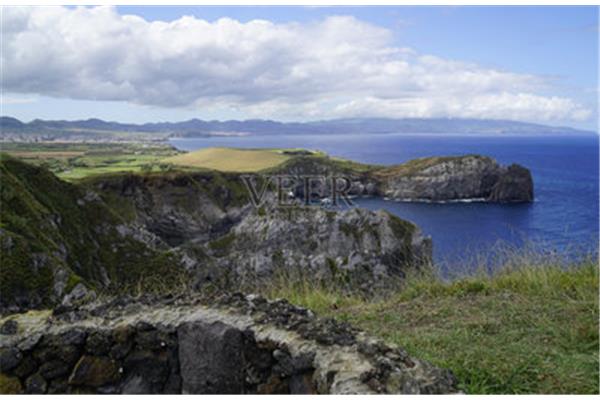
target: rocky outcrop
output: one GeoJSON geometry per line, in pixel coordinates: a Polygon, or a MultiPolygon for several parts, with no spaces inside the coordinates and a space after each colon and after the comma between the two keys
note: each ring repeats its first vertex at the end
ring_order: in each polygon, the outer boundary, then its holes
{"type": "Polygon", "coordinates": [[[210,298],[145,298],[135,301],[125,298],[78,308],[64,308],[51,314],[37,313],[9,317],[19,325],[19,332],[0,336],[0,393],[185,393],[208,394],[259,393],[325,393],[338,394],[359,393],[456,393],[456,380],[450,372],[410,356],[405,350],[385,344],[345,324],[328,319],[317,318],[308,310],[293,306],[283,300],[270,302],[260,297],[236,294],[210,298]]]}
{"type": "MultiPolygon", "coordinates": [[[[474,155],[452,157],[432,157],[417,159],[401,164],[387,167],[363,164],[323,157],[297,157],[270,172],[294,176],[313,176],[322,178],[311,181],[310,185],[311,195],[317,198],[331,196],[333,184],[329,178],[336,176],[345,178],[349,187],[348,196],[378,196],[393,200],[439,202],[473,200],[488,202],[533,202],[533,181],[529,170],[521,166],[514,164],[508,167],[500,165],[492,158],[474,155]]],[[[293,190],[296,197],[305,198],[305,184],[298,179],[293,190]]],[[[345,182],[338,182],[337,188],[343,187],[345,182]]]]}
{"type": "Polygon", "coordinates": [[[393,277],[402,278],[408,269],[415,268],[431,260],[431,243],[414,224],[400,219],[384,211],[375,212],[359,209],[340,211],[326,210],[319,207],[280,207],[276,204],[275,193],[269,192],[259,210],[253,207],[246,192],[236,191],[243,181],[236,175],[223,175],[219,185],[220,195],[211,195],[215,178],[208,173],[170,177],[166,176],[149,178],[125,176],[96,182],[92,187],[106,199],[113,197],[132,205],[136,216],[118,228],[121,233],[144,240],[151,246],[168,249],[179,256],[183,265],[193,274],[196,289],[205,284],[249,284],[268,281],[277,272],[298,272],[317,280],[347,280],[350,287],[362,286],[365,290],[374,291],[393,277]],[[177,183],[185,178],[185,183],[177,183]]]}
{"type": "MultiPolygon", "coordinates": [[[[315,281],[345,281],[352,289],[374,292],[394,279],[401,279],[407,272],[431,261],[431,241],[412,223],[402,220],[383,210],[374,212],[356,208],[338,212],[325,210],[320,208],[282,210],[275,207],[269,208],[265,207],[262,212],[251,213],[233,227],[228,234],[209,243],[204,247],[204,252],[212,257],[204,262],[213,263],[215,274],[229,272],[229,277],[239,283],[255,280],[267,280],[279,271],[290,275],[296,272],[315,281]]],[[[209,278],[214,281],[215,275],[209,278]]]]}
{"type": "Polygon", "coordinates": [[[461,157],[437,157],[413,160],[407,163],[377,171],[375,175],[380,181],[381,195],[392,200],[411,201],[423,201],[438,202],[472,200],[492,202],[533,202],[533,182],[530,171],[523,167],[515,164],[508,167],[499,165],[496,161],[488,157],[476,156],[463,156],[461,157]]]}
{"type": "Polygon", "coordinates": [[[127,222],[119,228],[124,235],[134,235],[139,239],[155,247],[173,248],[191,240],[198,241],[207,241],[225,232],[244,216],[252,208],[241,180],[236,176],[214,172],[197,172],[195,173],[166,173],[143,176],[134,174],[102,177],[89,184],[90,189],[100,195],[115,211],[119,212],[127,222]]]}

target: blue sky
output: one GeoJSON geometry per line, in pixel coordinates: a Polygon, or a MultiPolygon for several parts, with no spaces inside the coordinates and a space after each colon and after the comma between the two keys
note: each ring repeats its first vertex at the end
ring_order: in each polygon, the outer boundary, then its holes
{"type": "MultiPolygon", "coordinates": [[[[304,120],[354,116],[431,116],[501,118],[516,119],[597,130],[598,60],[598,9],[594,7],[190,7],[117,7],[108,14],[84,14],[65,9],[52,18],[73,27],[73,35],[95,45],[64,49],[74,41],[56,36],[56,43],[37,43],[32,31],[33,45],[55,50],[22,57],[18,49],[32,42],[22,42],[22,36],[6,34],[2,44],[15,54],[2,55],[5,72],[3,114],[23,119],[82,119],[91,117],[130,122],[191,119],[267,118],[287,120],[304,120]],[[154,38],[146,52],[127,47],[127,42],[143,43],[152,21],[174,22],[188,15],[209,24],[180,24],[163,37],[154,38]],[[178,42],[173,38],[192,38],[177,54],[189,64],[174,62],[169,47],[178,42]],[[341,65],[338,84],[334,71],[318,68],[318,57],[324,57],[323,64],[341,65]],[[99,40],[91,30],[72,24],[80,19],[82,25],[98,19],[99,40]],[[223,16],[238,21],[239,25],[215,26],[223,16]],[[120,20],[121,16],[133,14],[143,18],[145,22],[120,20]],[[255,19],[271,21],[270,27],[247,25],[255,19]],[[300,78],[287,82],[284,74],[297,73],[300,78]],[[321,43],[318,39],[305,43],[305,37],[328,37],[321,43]],[[277,39],[280,34],[289,37],[283,46],[277,39]],[[346,45],[349,51],[329,56],[346,45]],[[138,68],[143,79],[131,78],[138,68]],[[201,47],[194,43],[194,38],[207,43],[201,47]],[[237,42],[248,43],[238,52],[237,42]],[[100,42],[114,34],[117,39],[100,42]],[[119,43],[124,34],[132,37],[119,43]],[[336,20],[339,15],[354,18],[336,20]],[[148,89],[155,81],[155,90],[148,89]]],[[[20,27],[15,21],[24,18],[44,19],[37,10],[26,16],[4,15],[2,25],[20,27]]],[[[53,26],[40,24],[37,37],[53,26]]]]}

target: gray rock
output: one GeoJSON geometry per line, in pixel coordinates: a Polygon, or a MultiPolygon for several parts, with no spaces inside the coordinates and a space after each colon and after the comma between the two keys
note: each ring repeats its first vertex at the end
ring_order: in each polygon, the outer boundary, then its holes
{"type": "Polygon", "coordinates": [[[35,333],[30,335],[18,344],[18,348],[22,351],[29,351],[33,349],[38,343],[42,337],[42,333],[35,333]]]}
{"type": "Polygon", "coordinates": [[[5,372],[9,371],[15,368],[20,363],[23,358],[23,356],[19,349],[15,347],[11,347],[7,348],[0,349],[0,371],[5,372]]]}
{"type": "Polygon", "coordinates": [[[0,328],[0,334],[5,335],[13,335],[17,333],[18,331],[18,325],[17,321],[13,319],[10,319],[5,322],[4,322],[0,328]]]}
{"type": "Polygon", "coordinates": [[[70,371],[70,365],[62,360],[56,359],[45,362],[39,367],[39,371],[40,375],[46,379],[51,380],[63,376],[68,375],[70,371]]]}
{"type": "Polygon", "coordinates": [[[164,385],[169,376],[169,365],[166,352],[158,353],[148,350],[135,350],[127,356],[123,363],[123,373],[129,386],[128,389],[133,392],[137,390],[143,390],[147,393],[161,393],[164,385]]]}
{"type": "Polygon", "coordinates": [[[42,394],[46,393],[47,387],[47,383],[45,379],[39,374],[35,374],[25,379],[25,387],[26,393],[31,394],[42,394]]]}
{"type": "Polygon", "coordinates": [[[101,355],[105,354],[109,352],[111,348],[112,342],[111,338],[109,334],[105,332],[98,331],[96,332],[92,332],[87,338],[85,348],[86,352],[93,355],[101,355]]]}
{"type": "Polygon", "coordinates": [[[496,202],[532,202],[534,198],[533,180],[529,170],[519,165],[514,164],[509,166],[505,173],[501,175],[497,182],[495,183],[489,196],[488,200],[496,202]]]}
{"type": "Polygon", "coordinates": [[[243,393],[244,387],[244,373],[243,368],[244,364],[242,348],[243,340],[242,332],[232,327],[219,322],[211,323],[194,322],[184,324],[178,328],[179,352],[179,358],[181,367],[182,387],[182,393],[223,394],[243,393]]]}
{"type": "Polygon", "coordinates": [[[152,393],[152,389],[150,383],[147,382],[142,376],[138,375],[133,375],[127,379],[124,384],[122,390],[122,394],[145,394],[152,393]]]}
{"type": "Polygon", "coordinates": [[[401,220],[385,211],[374,212],[356,208],[340,212],[334,212],[313,208],[296,210],[289,214],[287,210],[272,210],[266,215],[251,214],[240,222],[225,236],[205,246],[205,253],[213,255],[213,275],[227,275],[227,279],[243,283],[268,280],[281,271],[292,275],[301,274],[315,280],[345,282],[349,289],[357,289],[362,284],[365,290],[374,292],[394,282],[391,278],[401,279],[408,270],[418,268],[431,260],[431,241],[412,223],[401,220]],[[218,254],[213,248],[218,248],[218,254]]]}
{"type": "Polygon", "coordinates": [[[25,355],[22,360],[15,369],[12,370],[11,373],[20,378],[23,379],[32,374],[37,368],[37,364],[34,358],[30,355],[25,355]]]}
{"type": "Polygon", "coordinates": [[[472,156],[431,158],[416,160],[380,171],[376,175],[382,182],[382,195],[393,200],[442,202],[472,200],[495,202],[529,202],[533,200],[533,183],[530,172],[526,168],[516,165],[507,168],[500,165],[490,157],[472,156]]]}
{"type": "Polygon", "coordinates": [[[59,268],[54,271],[54,282],[53,291],[55,296],[59,298],[62,296],[67,285],[67,281],[69,276],[69,272],[64,268],[59,268]]]}
{"type": "Polygon", "coordinates": [[[67,306],[80,304],[86,301],[90,301],[95,299],[96,295],[94,291],[87,289],[83,283],[78,283],[71,291],[69,294],[65,295],[63,299],[62,304],[67,306]]]}

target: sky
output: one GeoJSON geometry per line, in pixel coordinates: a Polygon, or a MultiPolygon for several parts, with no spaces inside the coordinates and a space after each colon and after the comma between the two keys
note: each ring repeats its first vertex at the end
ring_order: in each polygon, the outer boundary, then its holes
{"type": "Polygon", "coordinates": [[[598,7],[285,7],[198,7],[2,7],[2,113],[22,120],[99,118],[123,122],[176,121],[190,119],[268,119],[298,121],[358,117],[431,117],[508,119],[598,130],[598,7]]]}

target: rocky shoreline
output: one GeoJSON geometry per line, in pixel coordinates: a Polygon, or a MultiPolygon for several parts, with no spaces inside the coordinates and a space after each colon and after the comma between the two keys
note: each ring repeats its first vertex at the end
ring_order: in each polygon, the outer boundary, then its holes
{"type": "MultiPolygon", "coordinates": [[[[483,202],[504,203],[515,203],[532,202],[534,198],[534,186],[531,172],[525,167],[515,164],[504,166],[492,158],[478,155],[467,155],[451,157],[432,157],[413,160],[402,164],[384,167],[372,165],[365,165],[314,157],[299,157],[270,172],[296,176],[344,177],[350,184],[348,192],[350,196],[371,196],[407,202],[425,202],[437,203],[478,200],[483,202]]],[[[319,197],[331,196],[332,186],[326,179],[312,183],[311,192],[319,197]]],[[[300,183],[293,189],[296,196],[304,197],[305,185],[300,183]]]]}

